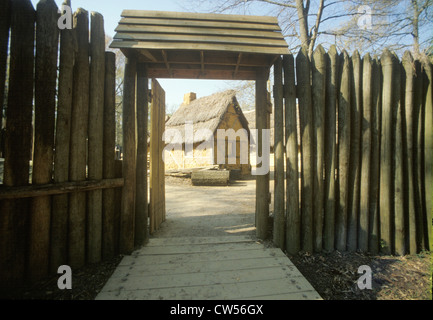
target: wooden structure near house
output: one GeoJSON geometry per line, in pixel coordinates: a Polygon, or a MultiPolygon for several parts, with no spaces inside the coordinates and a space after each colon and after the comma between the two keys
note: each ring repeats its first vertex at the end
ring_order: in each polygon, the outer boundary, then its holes
{"type": "MultiPolygon", "coordinates": [[[[270,157],[267,153],[261,154],[262,129],[268,129],[270,115],[268,107],[268,94],[266,86],[270,70],[275,61],[282,55],[288,54],[288,48],[276,18],[270,17],[227,15],[126,10],[124,11],[111,47],[121,49],[127,58],[127,67],[124,78],[132,81],[125,84],[125,91],[131,94],[124,97],[126,109],[131,108],[136,98],[134,94],[135,87],[132,79],[136,78],[137,66],[142,66],[146,71],[146,77],[151,78],[216,79],[235,80],[256,80],[256,126],[259,131],[257,146],[261,157],[270,157]]],[[[269,173],[257,177],[256,199],[257,235],[261,238],[265,238],[268,232],[269,210],[269,173]]],[[[130,209],[134,200],[129,192],[124,192],[122,216],[131,221],[137,213],[130,209]]],[[[133,189],[135,184],[135,175],[132,171],[128,173],[124,171],[125,185],[133,189]]],[[[135,159],[125,156],[124,161],[124,168],[132,168],[136,166],[135,159]]],[[[124,140],[124,150],[135,150],[135,140],[124,140]]],[[[124,126],[124,135],[134,137],[135,126],[124,126]]],[[[151,176],[152,174],[152,162],[162,164],[162,154],[151,155],[151,176]]],[[[163,183],[161,175],[159,181],[151,179],[150,193],[163,183]]],[[[163,128],[164,122],[152,123],[155,128],[163,128]]],[[[150,217],[160,215],[164,216],[164,212],[157,213],[149,211],[150,217]]],[[[152,100],[160,98],[152,89],[152,100]]],[[[162,144],[162,135],[154,140],[162,144]]],[[[146,172],[142,171],[136,174],[145,176],[146,172]]],[[[156,197],[163,197],[163,193],[157,193],[156,197]]],[[[132,248],[132,242],[130,238],[128,248],[132,248]]],[[[152,130],[153,134],[160,131],[152,130]]],[[[163,218],[155,220],[162,222],[163,218]]]]}
{"type": "Polygon", "coordinates": [[[53,0],[39,1],[36,12],[29,0],[0,0],[0,84],[9,69],[8,90],[0,89],[0,98],[7,96],[4,175],[0,191],[0,289],[7,291],[29,280],[38,280],[65,263],[75,268],[111,257],[116,253],[128,254],[146,243],[149,232],[157,230],[165,219],[165,196],[163,155],[165,123],[165,93],[155,78],[174,78],[255,80],[256,88],[255,126],[258,131],[256,156],[261,159],[260,170],[269,162],[269,153],[263,149],[263,137],[270,126],[270,112],[267,85],[270,68],[274,65],[274,148],[275,158],[273,227],[269,227],[270,217],[269,171],[256,176],[256,232],[259,239],[266,239],[272,228],[274,244],[294,254],[300,251],[364,250],[374,253],[412,254],[432,248],[433,88],[432,64],[415,60],[407,52],[401,62],[388,49],[377,59],[340,54],[332,47],[327,54],[319,45],[312,58],[302,49],[295,58],[288,50],[276,18],[266,17],[142,11],[124,11],[112,47],[121,49],[126,57],[123,104],[123,161],[115,161],[115,58],[113,52],[105,52],[102,15],[90,14],[81,8],[74,13],[74,29],[59,32],[57,27],[58,9],[53,0]],[[147,121],[150,110],[151,120],[151,157],[149,186],[147,164],[147,121]],[[153,85],[149,93],[149,78],[153,85]]]}
{"type": "Polygon", "coordinates": [[[249,158],[250,134],[248,123],[237,101],[235,91],[229,90],[195,100],[195,94],[186,94],[184,103],[180,107],[166,123],[166,143],[173,141],[173,148],[165,151],[165,166],[169,169],[178,169],[204,167],[218,164],[220,169],[239,170],[244,175],[250,174],[251,170],[249,158]],[[179,143],[176,138],[181,139],[179,143]],[[219,139],[221,143],[217,144],[219,139]]]}

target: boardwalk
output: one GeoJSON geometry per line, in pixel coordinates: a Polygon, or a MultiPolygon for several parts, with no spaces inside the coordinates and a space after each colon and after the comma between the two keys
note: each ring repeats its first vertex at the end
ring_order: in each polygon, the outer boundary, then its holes
{"type": "Polygon", "coordinates": [[[267,248],[262,244],[255,241],[249,236],[228,236],[224,237],[172,238],[153,239],[149,245],[124,258],[111,278],[96,299],[183,300],[237,300],[241,299],[280,300],[297,299],[295,300],[320,299],[318,294],[286,256],[279,249],[267,248]]]}
{"type": "Polygon", "coordinates": [[[162,299],[181,300],[258,299],[319,299],[321,298],[281,250],[268,247],[254,240],[254,208],[255,184],[253,180],[240,182],[229,187],[193,187],[187,184],[181,185],[168,182],[166,188],[167,221],[163,224],[162,229],[153,236],[147,246],[124,258],[100,294],[96,299],[123,299],[158,300],[162,299]]]}

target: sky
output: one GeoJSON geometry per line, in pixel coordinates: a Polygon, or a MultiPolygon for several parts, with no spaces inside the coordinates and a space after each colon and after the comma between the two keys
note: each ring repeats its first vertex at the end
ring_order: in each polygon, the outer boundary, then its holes
{"type": "MultiPolygon", "coordinates": [[[[103,15],[105,26],[105,33],[112,37],[115,35],[115,30],[121,17],[121,12],[128,9],[135,10],[147,10],[174,11],[183,12],[187,11],[182,4],[186,2],[179,0],[90,0],[71,0],[72,10],[74,11],[78,8],[83,8],[89,12],[94,11],[98,12],[103,15]]],[[[229,82],[225,81],[201,80],[158,79],[166,94],[166,104],[169,110],[175,108],[183,102],[184,93],[193,92],[197,93],[197,98],[207,96],[219,91],[229,89],[229,82]]],[[[55,0],[58,7],[61,7],[64,0],[55,0]]],[[[35,8],[39,0],[30,0],[35,8]]],[[[197,13],[205,9],[196,8],[197,13]]]]}

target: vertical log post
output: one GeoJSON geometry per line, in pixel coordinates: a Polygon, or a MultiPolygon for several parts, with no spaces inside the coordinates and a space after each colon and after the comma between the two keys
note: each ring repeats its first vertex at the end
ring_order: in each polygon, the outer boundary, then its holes
{"type": "MultiPolygon", "coordinates": [[[[90,93],[89,116],[88,139],[88,178],[92,180],[99,180],[103,178],[103,133],[104,97],[105,75],[105,42],[104,21],[102,15],[95,12],[91,12],[90,54],[91,58],[90,71],[90,93]]],[[[96,263],[101,261],[102,249],[102,190],[88,191],[87,198],[87,259],[89,263],[96,263]]]]}
{"type": "Polygon", "coordinates": [[[360,149],[361,145],[360,141],[361,129],[362,99],[362,60],[358,51],[355,51],[352,57],[352,75],[351,79],[352,83],[351,90],[351,134],[350,151],[349,178],[349,193],[348,214],[347,249],[350,251],[356,251],[357,247],[358,220],[359,210],[360,182],[360,149]]]}
{"type": "Polygon", "coordinates": [[[372,77],[373,67],[372,61],[370,56],[368,53],[363,60],[363,74],[362,93],[363,105],[361,117],[361,142],[362,146],[360,174],[361,175],[360,188],[359,228],[358,231],[358,247],[361,251],[366,252],[368,251],[369,217],[370,199],[369,189],[370,191],[370,172],[372,132],[372,115],[373,91],[372,87],[373,81],[372,77]]]}
{"type": "Polygon", "coordinates": [[[394,93],[393,112],[395,127],[395,145],[393,153],[394,155],[394,171],[394,197],[393,201],[394,209],[394,240],[394,253],[397,255],[405,255],[405,219],[406,197],[407,193],[406,186],[404,182],[404,170],[403,161],[405,155],[403,152],[403,111],[404,111],[402,98],[404,97],[401,86],[401,71],[402,67],[397,57],[395,60],[394,93]]]}
{"type": "MultiPolygon", "coordinates": [[[[35,135],[32,180],[34,185],[51,183],[53,170],[53,163],[56,97],[57,65],[57,59],[59,32],[57,25],[58,15],[58,8],[53,0],[42,0],[37,4],[36,21],[36,51],[35,74],[35,135]]],[[[48,274],[49,264],[50,242],[51,196],[32,198],[32,211],[30,220],[30,232],[29,273],[32,280],[40,279],[48,274]]]]}
{"type": "MultiPolygon", "coordinates": [[[[76,47],[75,30],[65,29],[60,32],[60,56],[59,69],[58,92],[56,132],[55,139],[54,170],[54,183],[68,182],[69,178],[70,141],[73,82],[74,63],[76,47]]],[[[69,195],[59,195],[52,198],[51,232],[50,267],[50,272],[57,272],[59,266],[67,264],[68,238],[68,203],[69,195]]]]}
{"type": "Polygon", "coordinates": [[[407,185],[406,189],[408,202],[407,205],[407,221],[408,252],[412,254],[415,254],[417,250],[416,241],[416,214],[415,193],[414,156],[414,76],[414,61],[410,52],[406,51],[402,59],[405,83],[405,100],[404,107],[405,109],[403,121],[405,130],[403,145],[405,157],[405,162],[407,185]]]}
{"type": "Polygon", "coordinates": [[[337,93],[339,88],[338,82],[339,62],[337,51],[335,46],[331,46],[327,58],[326,89],[325,122],[325,162],[324,205],[324,250],[330,252],[334,250],[335,238],[335,222],[336,194],[335,178],[336,160],[336,127],[337,103],[338,97],[337,93]]]}
{"type": "Polygon", "coordinates": [[[297,92],[300,114],[301,140],[301,178],[302,182],[301,193],[301,202],[302,250],[309,252],[313,252],[313,189],[314,173],[315,169],[313,163],[313,154],[315,149],[313,142],[313,109],[311,96],[310,61],[306,50],[302,48],[296,59],[297,81],[297,92]]]}
{"type": "Polygon", "coordinates": [[[136,200],[135,227],[135,245],[140,246],[144,244],[148,241],[149,234],[148,229],[148,179],[147,168],[148,146],[148,107],[149,103],[148,99],[149,87],[149,82],[147,76],[146,64],[139,64],[137,68],[137,90],[136,97],[137,119],[137,164],[136,191],[137,195],[136,200]]]}
{"type": "Polygon", "coordinates": [[[426,93],[425,112],[425,145],[424,149],[425,157],[424,155],[425,161],[424,165],[425,167],[425,183],[426,205],[426,219],[425,223],[426,241],[425,246],[426,250],[433,251],[432,219],[433,207],[433,131],[433,67],[432,63],[426,63],[424,66],[428,81],[426,93]]]}
{"type": "MultiPolygon", "coordinates": [[[[112,52],[105,52],[105,73],[104,96],[103,129],[103,173],[104,179],[109,179],[116,178],[115,165],[115,140],[116,136],[115,127],[116,126],[115,117],[116,81],[116,55],[112,52]]],[[[111,189],[103,190],[102,233],[102,259],[109,259],[115,255],[115,227],[116,223],[115,218],[116,202],[115,195],[117,190],[111,189]]]]}
{"type": "Polygon", "coordinates": [[[273,233],[273,241],[276,246],[284,250],[285,242],[285,225],[284,202],[284,120],[283,91],[282,59],[278,58],[274,65],[274,126],[275,130],[274,137],[274,150],[275,160],[274,183],[274,210],[273,233]]]}
{"type": "Polygon", "coordinates": [[[6,80],[5,82],[7,65],[8,47],[9,38],[10,18],[10,0],[0,0],[0,157],[3,157],[2,153],[3,151],[1,147],[4,137],[1,136],[1,131],[3,127],[3,110],[5,87],[6,80]]]}
{"type": "MultiPolygon", "coordinates": [[[[24,186],[29,184],[29,162],[31,158],[32,132],[32,117],[33,89],[35,10],[29,0],[17,0],[11,2],[11,27],[9,89],[5,143],[4,186],[24,186]]],[[[29,201],[23,199],[18,201],[10,200],[0,201],[0,292],[6,292],[23,283],[25,272],[26,258],[28,251],[28,233],[29,201]]]]}
{"type": "Polygon", "coordinates": [[[393,185],[394,185],[392,164],[394,156],[392,153],[393,137],[394,137],[393,130],[393,79],[395,75],[395,68],[394,57],[389,50],[386,49],[381,58],[383,74],[383,93],[382,116],[381,148],[380,165],[380,204],[379,209],[380,219],[381,251],[385,254],[390,254],[392,247],[392,239],[391,220],[393,208],[393,185]]]}
{"type": "Polygon", "coordinates": [[[312,65],[312,88],[313,110],[314,137],[316,149],[313,153],[314,157],[315,172],[314,177],[314,184],[313,188],[314,192],[314,215],[313,219],[314,225],[314,230],[313,234],[314,238],[314,252],[321,252],[323,245],[323,225],[324,203],[324,185],[323,176],[325,153],[325,115],[326,93],[326,75],[327,69],[326,52],[320,44],[313,54],[312,65]]]}
{"type": "MultiPolygon", "coordinates": [[[[74,28],[76,33],[77,45],[77,53],[75,61],[73,81],[73,99],[71,123],[70,158],[70,181],[82,181],[86,180],[86,172],[87,160],[86,162],[89,106],[89,81],[90,77],[89,66],[89,19],[87,10],[80,8],[74,13],[74,28]]],[[[86,192],[78,192],[70,195],[69,202],[69,219],[68,223],[69,229],[68,235],[69,243],[69,265],[73,268],[77,268],[83,266],[86,260],[86,248],[85,244],[86,234],[86,192]]]]}
{"type": "MultiPolygon", "coordinates": [[[[256,82],[256,127],[258,131],[257,151],[257,156],[262,158],[262,166],[264,161],[269,161],[269,150],[264,150],[264,154],[262,154],[263,148],[263,142],[262,138],[264,133],[263,130],[269,129],[267,121],[268,116],[267,83],[268,78],[263,69],[262,71],[258,72],[256,82]],[[263,159],[268,156],[267,160],[263,159]]],[[[267,239],[269,230],[268,228],[269,212],[269,180],[270,176],[268,172],[267,174],[259,175],[256,176],[256,234],[259,239],[267,239]]]]}
{"type": "Polygon", "coordinates": [[[382,102],[382,75],[380,62],[378,58],[373,59],[372,78],[372,96],[371,129],[372,140],[371,141],[371,171],[370,175],[369,210],[369,252],[376,255],[379,251],[379,186],[380,164],[380,146],[382,102]]]}
{"type": "Polygon", "coordinates": [[[416,138],[415,148],[416,152],[415,168],[414,168],[416,180],[415,186],[417,194],[416,199],[417,199],[416,206],[416,225],[417,245],[418,251],[424,250],[424,224],[425,206],[426,200],[425,195],[424,164],[424,137],[425,113],[423,97],[423,81],[422,66],[420,60],[415,60],[414,64],[415,66],[415,75],[414,104],[415,124],[414,128],[415,130],[414,134],[416,138]]]}
{"type": "Polygon", "coordinates": [[[285,110],[285,128],[286,150],[286,249],[289,254],[297,254],[301,249],[300,235],[301,229],[301,221],[299,205],[298,148],[297,115],[296,108],[296,98],[295,75],[294,60],[293,55],[285,55],[283,59],[284,75],[284,88],[285,110]]]}
{"type": "Polygon", "coordinates": [[[132,252],[134,248],[135,222],[135,199],[136,177],[136,111],[135,107],[136,95],[136,67],[137,63],[135,57],[128,57],[125,66],[123,102],[123,148],[124,152],[123,165],[123,174],[125,182],[122,192],[122,207],[120,221],[120,252],[123,254],[128,254],[132,252]]]}
{"type": "Polygon", "coordinates": [[[350,147],[351,125],[350,119],[351,115],[351,102],[350,59],[346,51],[343,52],[344,62],[341,71],[341,79],[339,96],[338,119],[338,137],[339,169],[338,174],[339,196],[339,202],[336,214],[336,249],[340,251],[346,251],[347,232],[348,202],[348,189],[353,187],[348,185],[349,179],[349,169],[350,147]]]}

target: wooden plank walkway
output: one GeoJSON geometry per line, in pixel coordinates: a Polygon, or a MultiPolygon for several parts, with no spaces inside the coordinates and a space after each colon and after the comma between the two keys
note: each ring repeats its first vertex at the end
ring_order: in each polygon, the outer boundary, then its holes
{"type": "Polygon", "coordinates": [[[254,241],[250,236],[221,236],[217,237],[165,238],[151,239],[149,245],[124,258],[112,276],[98,296],[96,300],[240,300],[244,299],[253,300],[311,300],[322,299],[319,295],[282,251],[275,248],[267,248],[261,243],[254,241]]]}

